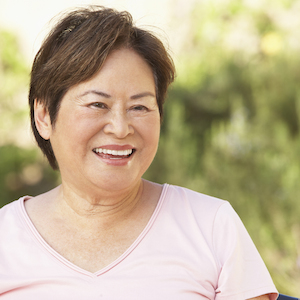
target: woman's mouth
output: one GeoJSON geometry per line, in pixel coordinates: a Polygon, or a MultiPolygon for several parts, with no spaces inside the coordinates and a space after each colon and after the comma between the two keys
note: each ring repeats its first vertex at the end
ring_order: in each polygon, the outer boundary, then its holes
{"type": "Polygon", "coordinates": [[[122,159],[130,157],[135,151],[135,149],[117,150],[108,149],[100,148],[97,148],[93,149],[93,151],[100,156],[107,159],[122,159]]]}

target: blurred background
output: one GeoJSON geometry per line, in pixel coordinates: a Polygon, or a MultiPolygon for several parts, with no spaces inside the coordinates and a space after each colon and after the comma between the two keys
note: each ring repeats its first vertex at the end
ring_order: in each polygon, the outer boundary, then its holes
{"type": "Polygon", "coordinates": [[[206,194],[228,200],[239,214],[263,258],[279,291],[300,298],[300,198],[299,181],[300,175],[300,0],[122,0],[118,1],[16,0],[0,0],[0,207],[24,195],[35,195],[48,190],[59,183],[59,174],[51,170],[35,144],[30,133],[27,100],[30,66],[43,38],[49,29],[48,23],[53,16],[65,9],[86,4],[100,4],[131,12],[137,23],[157,32],[170,47],[177,67],[177,80],[170,90],[166,105],[159,149],[155,161],[144,177],[162,183],[166,182],[184,186],[206,194]]]}

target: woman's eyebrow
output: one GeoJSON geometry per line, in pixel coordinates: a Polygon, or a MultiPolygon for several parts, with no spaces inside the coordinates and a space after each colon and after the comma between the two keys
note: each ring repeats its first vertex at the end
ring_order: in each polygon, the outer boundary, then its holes
{"type": "MultiPolygon", "coordinates": [[[[80,97],[83,97],[89,94],[95,94],[102,97],[107,98],[111,98],[111,95],[108,94],[104,92],[96,90],[89,90],[80,95],[80,97]]],[[[156,98],[155,94],[154,94],[151,92],[141,92],[143,93],[136,94],[131,96],[130,99],[134,100],[146,97],[152,97],[156,98]]]]}
{"type": "Polygon", "coordinates": [[[89,94],[95,94],[102,97],[106,98],[110,98],[112,97],[108,94],[104,92],[96,90],[89,90],[80,95],[80,97],[83,97],[89,94]]]}
{"type": "Polygon", "coordinates": [[[154,94],[151,92],[142,92],[144,93],[140,93],[132,96],[129,98],[133,100],[145,97],[150,97],[148,96],[156,98],[155,94],[154,94]]]}

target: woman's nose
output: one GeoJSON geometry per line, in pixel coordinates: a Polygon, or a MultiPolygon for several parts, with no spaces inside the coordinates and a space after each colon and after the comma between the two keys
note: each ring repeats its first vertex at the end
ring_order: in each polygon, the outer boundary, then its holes
{"type": "Polygon", "coordinates": [[[129,116],[128,116],[126,111],[111,111],[107,117],[108,117],[107,122],[104,127],[104,132],[107,134],[112,134],[116,136],[117,138],[121,139],[126,137],[134,132],[129,116]]]}

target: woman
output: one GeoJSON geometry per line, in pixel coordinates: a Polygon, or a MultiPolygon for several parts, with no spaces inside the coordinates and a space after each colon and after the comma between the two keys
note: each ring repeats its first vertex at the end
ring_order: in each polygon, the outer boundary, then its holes
{"type": "Polygon", "coordinates": [[[158,184],[143,180],[142,176],[152,162],[157,149],[164,102],[168,86],[174,80],[174,68],[173,63],[162,43],[150,33],[133,26],[131,16],[127,13],[94,6],[89,8],[76,10],[64,16],[52,30],[39,51],[33,64],[29,97],[33,133],[39,146],[47,157],[51,166],[60,171],[62,184],[49,192],[35,197],[24,197],[2,208],[0,212],[0,295],[3,299],[141,299],[146,300],[175,299],[276,299],[277,292],[259,255],[240,220],[227,202],[178,187],[158,184]]]}

